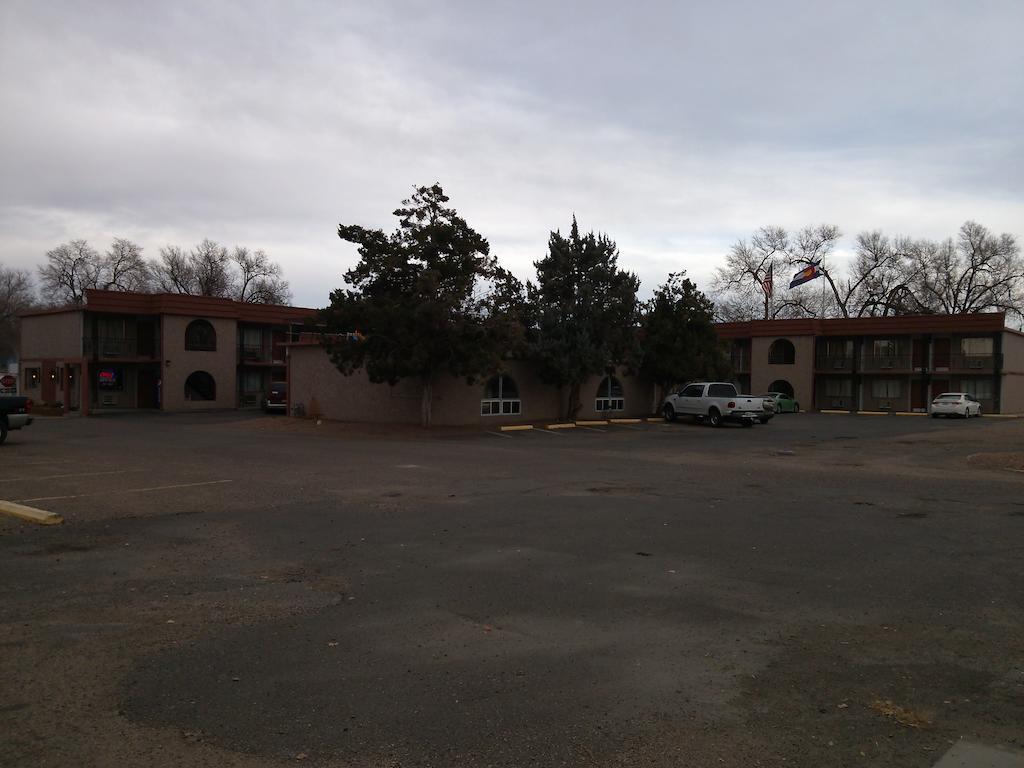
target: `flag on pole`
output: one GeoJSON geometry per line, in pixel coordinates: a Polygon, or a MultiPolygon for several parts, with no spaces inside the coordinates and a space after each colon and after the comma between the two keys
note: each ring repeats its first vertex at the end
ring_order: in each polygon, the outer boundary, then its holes
{"type": "Polygon", "coordinates": [[[791,289],[821,276],[822,272],[818,263],[814,263],[806,267],[795,274],[789,286],[791,289]]]}
{"type": "Polygon", "coordinates": [[[766,277],[762,281],[762,290],[769,299],[773,296],[773,271],[769,271],[766,277]]]}

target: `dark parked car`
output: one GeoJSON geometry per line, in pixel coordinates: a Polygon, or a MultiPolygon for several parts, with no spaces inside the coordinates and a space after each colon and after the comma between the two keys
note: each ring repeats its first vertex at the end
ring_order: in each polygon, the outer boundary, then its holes
{"type": "Polygon", "coordinates": [[[18,430],[32,423],[31,411],[32,407],[32,400],[22,396],[5,396],[0,398],[0,445],[5,441],[9,430],[18,430]]]}
{"type": "Polygon", "coordinates": [[[263,399],[263,409],[265,413],[277,412],[286,413],[287,409],[287,384],[284,382],[274,382],[270,386],[263,399]]]}

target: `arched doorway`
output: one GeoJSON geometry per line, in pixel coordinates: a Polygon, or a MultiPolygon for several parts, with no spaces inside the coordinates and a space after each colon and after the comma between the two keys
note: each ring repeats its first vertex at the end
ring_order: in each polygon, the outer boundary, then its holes
{"type": "Polygon", "coordinates": [[[769,392],[774,393],[781,393],[791,398],[794,396],[794,390],[791,384],[785,380],[774,380],[769,387],[769,392]]]}

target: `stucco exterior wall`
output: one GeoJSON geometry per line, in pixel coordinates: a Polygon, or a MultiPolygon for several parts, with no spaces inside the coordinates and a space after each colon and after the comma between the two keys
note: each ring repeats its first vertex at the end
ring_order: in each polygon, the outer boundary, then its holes
{"type": "MultiPolygon", "coordinates": [[[[604,374],[591,376],[581,387],[581,409],[579,413],[579,419],[627,418],[632,417],[645,417],[657,412],[657,408],[654,402],[654,387],[652,383],[638,377],[626,375],[621,368],[614,374],[623,388],[624,409],[620,411],[599,412],[595,409],[599,386],[605,378],[604,374]]],[[[563,412],[567,408],[568,392],[563,399],[563,412]]]]}
{"type": "Polygon", "coordinates": [[[83,346],[82,311],[70,311],[53,314],[32,315],[21,318],[20,335],[21,341],[20,354],[21,360],[62,359],[81,359],[83,346]]]}
{"type": "Polygon", "coordinates": [[[394,387],[371,384],[364,371],[358,371],[351,376],[343,376],[333,364],[325,351],[320,346],[294,346],[289,349],[289,400],[293,408],[300,407],[309,416],[315,415],[341,421],[397,423],[417,423],[420,419],[420,390],[417,382],[405,381],[394,387]]]}
{"type": "Polygon", "coordinates": [[[789,337],[753,337],[751,347],[751,392],[743,394],[764,394],[770,391],[771,384],[778,380],[788,381],[793,388],[794,397],[804,410],[813,407],[815,340],[813,336],[791,336],[789,337]],[[778,338],[786,338],[794,345],[795,355],[794,364],[769,364],[769,350],[772,344],[778,338]]]}
{"type": "Polygon", "coordinates": [[[1003,372],[1001,391],[1001,413],[1011,413],[1024,414],[1024,335],[1016,333],[1004,332],[1002,336],[1003,372]]]}
{"type": "MultiPolygon", "coordinates": [[[[340,374],[322,349],[315,346],[292,346],[290,350],[290,399],[293,406],[301,405],[306,414],[344,421],[367,422],[420,423],[422,384],[417,380],[406,380],[393,387],[383,384],[372,384],[362,370],[348,377],[340,374]]],[[[514,423],[554,421],[565,415],[568,393],[544,383],[529,363],[510,360],[503,373],[515,380],[521,407],[519,414],[481,415],[485,383],[466,384],[466,380],[440,375],[433,385],[432,424],[439,426],[477,426],[485,428],[514,423]]],[[[648,415],[653,395],[651,384],[623,375],[618,376],[624,391],[625,409],[610,416],[648,415]]],[[[583,408],[578,417],[584,419],[602,418],[610,414],[597,414],[595,407],[597,388],[603,376],[594,376],[581,389],[583,408]]]]}
{"type": "Polygon", "coordinates": [[[162,409],[172,411],[235,408],[237,404],[236,368],[237,364],[237,334],[236,321],[232,319],[204,318],[189,316],[163,316],[162,321],[162,338],[164,359],[172,364],[161,368],[162,385],[161,389],[162,409]],[[217,336],[216,351],[193,351],[185,349],[185,329],[194,319],[205,319],[213,325],[217,336]],[[185,399],[185,382],[193,371],[205,371],[213,377],[216,385],[216,399],[209,401],[193,401],[185,399]]]}

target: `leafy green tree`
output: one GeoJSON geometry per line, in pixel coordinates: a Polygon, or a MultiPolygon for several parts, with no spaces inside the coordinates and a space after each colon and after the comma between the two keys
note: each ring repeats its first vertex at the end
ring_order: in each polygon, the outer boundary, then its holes
{"type": "Polygon", "coordinates": [[[636,346],[637,296],[639,281],[635,274],[617,268],[618,250],[616,244],[604,234],[591,233],[581,236],[574,216],[569,236],[565,238],[558,230],[550,234],[547,256],[534,264],[537,271],[537,284],[527,283],[532,356],[538,364],[542,378],[549,383],[569,389],[567,419],[574,419],[580,408],[580,387],[588,376],[602,372],[610,365],[629,362],[636,346]]]}
{"type": "Polygon", "coordinates": [[[642,322],[642,352],[641,372],[656,384],[659,390],[656,403],[660,403],[670,387],[693,379],[722,377],[728,371],[728,363],[713,326],[714,304],[685,276],[685,272],[670,273],[665,283],[656,290],[653,297],[645,304],[642,322]]]}
{"type": "Polygon", "coordinates": [[[394,384],[412,376],[422,381],[422,424],[430,426],[434,378],[443,373],[465,378],[469,383],[497,372],[506,356],[515,350],[522,337],[522,285],[491,256],[488,242],[451,208],[440,185],[419,187],[394,213],[400,224],[392,234],[353,225],[339,225],[339,238],[359,245],[360,262],[344,276],[350,288],[333,291],[323,317],[327,330],[335,334],[358,333],[353,339],[328,341],[328,350],[337,368],[346,376],[364,367],[372,382],[394,384]]]}

